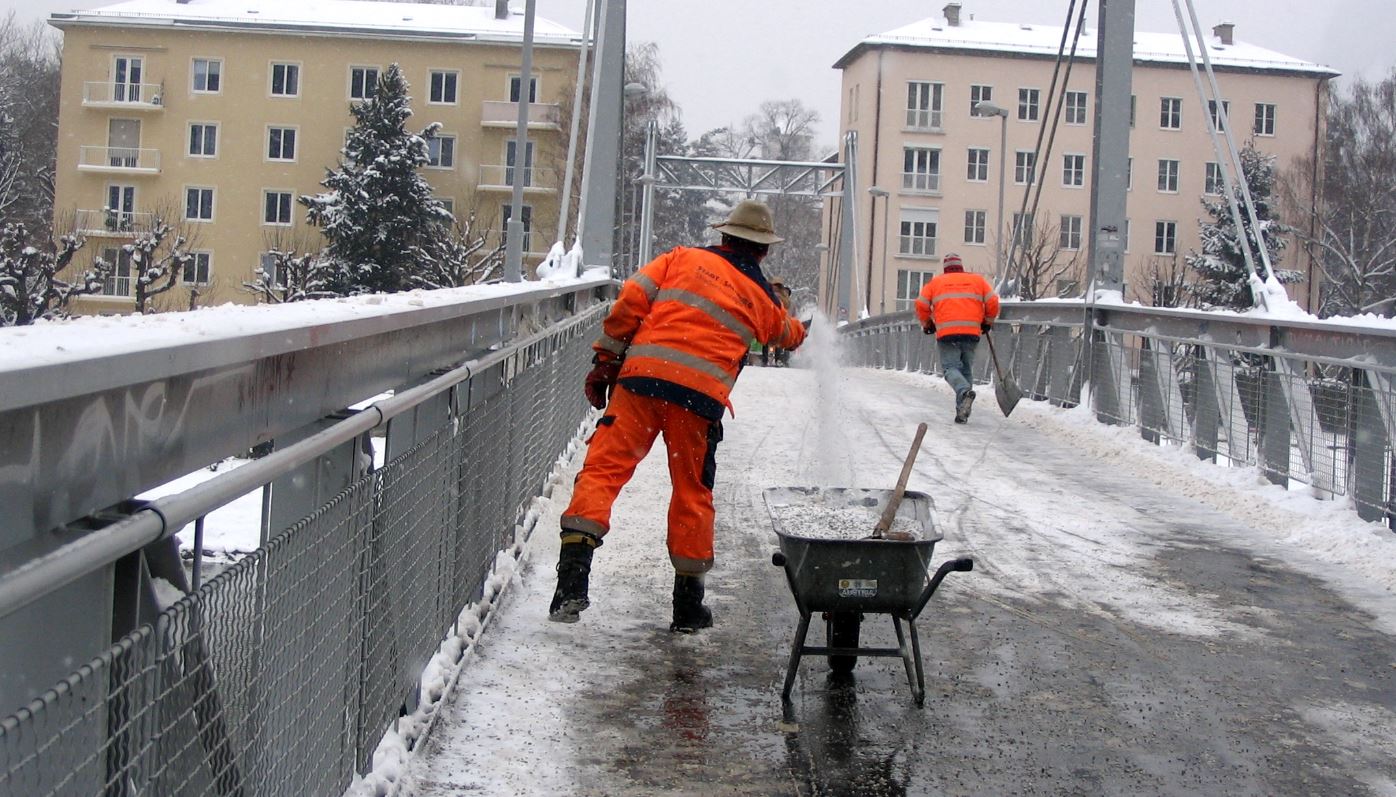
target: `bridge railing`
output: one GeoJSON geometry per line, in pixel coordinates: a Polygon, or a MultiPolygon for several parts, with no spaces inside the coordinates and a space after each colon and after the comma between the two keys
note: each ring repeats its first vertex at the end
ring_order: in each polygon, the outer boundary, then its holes
{"type": "MultiPolygon", "coordinates": [[[[59,615],[66,590],[96,580],[84,610],[112,628],[111,643],[82,652],[71,632],[51,626],[68,644],[70,665],[0,723],[0,795],[337,795],[370,766],[373,752],[394,719],[415,707],[422,668],[459,623],[472,622],[461,610],[481,598],[496,559],[532,519],[524,512],[591,412],[578,391],[614,283],[600,280],[573,288],[525,290],[514,296],[423,308],[393,317],[282,327],[264,341],[235,335],[225,361],[202,349],[185,367],[109,369],[105,380],[78,370],[66,385],[75,393],[184,396],[181,373],[251,374],[265,402],[246,395],[236,410],[195,400],[173,407],[200,453],[178,453],[213,462],[259,439],[273,439],[275,451],[182,493],[148,502],[126,500],[0,552],[0,617],[23,633],[59,615]],[[263,544],[204,583],[187,586],[173,534],[200,531],[207,513],[258,489],[263,494],[263,544]],[[300,424],[293,419],[387,389],[392,396],[300,424]],[[344,357],[347,350],[393,359],[392,367],[344,357]],[[206,425],[219,423],[239,433],[211,435],[206,425]],[[265,413],[267,404],[287,407],[283,418],[265,413]]],[[[159,460],[162,447],[134,443],[125,450],[133,468],[159,460]]],[[[71,512],[80,502],[35,502],[28,515],[71,512]]],[[[17,645],[25,640],[9,636],[7,657],[39,668],[17,645]]],[[[25,388],[15,379],[5,401],[22,405],[25,388]]],[[[152,428],[160,426],[153,401],[139,407],[152,428]]],[[[48,484],[44,490],[77,493],[78,485],[48,484]]],[[[43,417],[47,404],[22,409],[43,417]]],[[[50,405],[76,399],[53,394],[50,405]]]]}
{"type": "MultiPolygon", "coordinates": [[[[1086,399],[1101,422],[1135,426],[1144,438],[1162,445],[1186,446],[1200,458],[1231,466],[1255,466],[1275,484],[1306,483],[1320,496],[1351,499],[1362,518],[1392,523],[1396,428],[1396,331],[1337,321],[1289,320],[1227,313],[1062,301],[1006,302],[993,334],[1001,363],[1030,398],[1072,407],[1086,399]],[[1088,312],[1093,321],[1089,341],[1086,335],[1088,312]]],[[[909,311],[866,319],[843,327],[848,355],[856,365],[937,372],[936,350],[909,311]]],[[[982,345],[975,362],[978,380],[990,382],[990,355],[982,345]]]]}

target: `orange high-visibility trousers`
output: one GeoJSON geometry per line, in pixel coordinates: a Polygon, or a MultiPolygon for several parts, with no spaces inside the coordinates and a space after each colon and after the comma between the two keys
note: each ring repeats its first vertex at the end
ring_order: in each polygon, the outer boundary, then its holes
{"type": "Polygon", "coordinates": [[[583,467],[576,478],[572,498],[561,518],[561,528],[603,536],[609,531],[611,508],[622,487],[630,480],[639,462],[644,459],[662,432],[667,450],[672,490],[668,514],[667,544],[671,562],[678,573],[697,575],[710,570],[713,563],[714,510],[712,496],[715,471],[715,447],[721,436],[721,425],[663,399],[638,396],[617,385],[590,441],[583,467]]]}

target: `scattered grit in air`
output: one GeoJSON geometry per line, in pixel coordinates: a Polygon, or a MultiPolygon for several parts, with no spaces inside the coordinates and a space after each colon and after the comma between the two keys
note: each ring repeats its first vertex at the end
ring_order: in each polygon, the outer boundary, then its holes
{"type": "MultiPolygon", "coordinates": [[[[770,506],[770,513],[777,526],[790,536],[808,539],[841,540],[861,540],[870,537],[879,519],[879,508],[863,506],[855,504],[829,505],[818,503],[791,503],[770,506]]],[[[886,534],[898,534],[903,541],[920,539],[920,527],[914,518],[896,516],[886,534]]]]}

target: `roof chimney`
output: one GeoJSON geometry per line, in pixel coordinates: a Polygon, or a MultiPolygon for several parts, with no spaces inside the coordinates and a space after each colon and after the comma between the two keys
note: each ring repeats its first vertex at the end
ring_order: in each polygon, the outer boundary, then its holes
{"type": "Polygon", "coordinates": [[[1234,45],[1234,24],[1229,22],[1223,22],[1213,27],[1213,33],[1220,41],[1224,45],[1234,45]]]}
{"type": "Polygon", "coordinates": [[[510,16],[509,4],[509,0],[495,0],[495,18],[501,20],[506,19],[510,16]]]}
{"type": "Polygon", "coordinates": [[[960,18],[961,4],[957,2],[950,2],[942,9],[948,26],[957,27],[961,24],[960,18]]]}

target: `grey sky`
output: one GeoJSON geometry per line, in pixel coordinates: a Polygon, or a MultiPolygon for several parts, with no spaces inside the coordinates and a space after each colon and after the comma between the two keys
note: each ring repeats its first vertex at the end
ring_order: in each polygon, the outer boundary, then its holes
{"type": "MultiPolygon", "coordinates": [[[[863,37],[939,14],[945,0],[628,0],[628,35],[631,41],[654,41],[660,46],[665,84],[680,106],[690,136],[743,119],[764,100],[798,98],[821,113],[820,140],[829,146],[835,141],[839,96],[839,75],[830,65],[863,37]]],[[[1396,65],[1396,19],[1387,0],[1194,0],[1199,18],[1206,29],[1223,20],[1236,23],[1236,38],[1331,67],[1349,75],[1379,78],[1396,65]]],[[[963,13],[983,20],[1061,25],[1068,6],[1067,0],[962,0],[963,13]]],[[[1137,0],[1137,29],[1164,32],[1176,30],[1171,0],[1137,0]]],[[[104,0],[37,0],[20,5],[18,0],[2,0],[28,19],[46,16],[50,11],[104,5],[104,0]]],[[[539,15],[580,29],[586,0],[538,0],[539,15]]],[[[1087,14],[1093,27],[1097,11],[1093,3],[1087,14]]]]}

